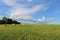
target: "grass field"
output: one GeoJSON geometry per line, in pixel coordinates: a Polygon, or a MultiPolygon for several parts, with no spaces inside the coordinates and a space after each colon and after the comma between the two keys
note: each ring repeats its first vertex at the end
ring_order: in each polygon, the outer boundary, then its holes
{"type": "Polygon", "coordinates": [[[0,40],[60,40],[60,25],[45,25],[33,24],[30,25],[28,24],[24,25],[11,25],[3,26],[5,25],[0,25],[0,40]]]}

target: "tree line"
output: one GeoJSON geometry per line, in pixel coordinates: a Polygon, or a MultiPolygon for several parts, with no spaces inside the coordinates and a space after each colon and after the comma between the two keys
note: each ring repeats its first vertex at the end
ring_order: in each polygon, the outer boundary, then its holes
{"type": "Polygon", "coordinates": [[[3,17],[0,21],[0,24],[21,24],[21,23],[15,20],[10,19],[12,18],[3,17]]]}

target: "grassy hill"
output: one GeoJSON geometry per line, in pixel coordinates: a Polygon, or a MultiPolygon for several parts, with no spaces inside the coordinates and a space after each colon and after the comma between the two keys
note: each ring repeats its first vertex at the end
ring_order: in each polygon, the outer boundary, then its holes
{"type": "Polygon", "coordinates": [[[33,24],[30,25],[28,24],[24,25],[10,25],[4,26],[6,25],[0,25],[0,40],[60,40],[60,25],[45,25],[33,24]]]}

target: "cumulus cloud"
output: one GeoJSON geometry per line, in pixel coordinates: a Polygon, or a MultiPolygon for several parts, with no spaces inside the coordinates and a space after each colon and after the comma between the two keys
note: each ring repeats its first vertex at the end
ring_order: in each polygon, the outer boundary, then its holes
{"type": "Polygon", "coordinates": [[[43,16],[44,17],[42,17],[36,21],[38,22],[36,23],[42,23],[43,24],[50,23],[55,19],[53,18],[47,18],[43,16]]]}
{"type": "Polygon", "coordinates": [[[34,23],[41,24],[45,24],[50,23],[55,19],[53,18],[48,18],[44,17],[44,16],[38,19],[34,19],[30,16],[23,16],[22,18],[18,18],[15,20],[22,22],[20,21],[25,22],[34,23]],[[24,18],[25,18],[25,19],[24,20],[24,18]]]}

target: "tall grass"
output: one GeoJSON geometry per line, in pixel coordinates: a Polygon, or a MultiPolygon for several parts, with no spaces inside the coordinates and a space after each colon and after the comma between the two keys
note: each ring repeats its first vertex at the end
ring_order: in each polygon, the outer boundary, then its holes
{"type": "Polygon", "coordinates": [[[0,25],[0,40],[60,40],[60,25],[36,25],[38,24],[34,25],[29,25],[25,24],[27,25],[17,25],[13,26],[15,25],[11,25],[3,26],[5,25],[0,25]]]}

